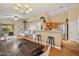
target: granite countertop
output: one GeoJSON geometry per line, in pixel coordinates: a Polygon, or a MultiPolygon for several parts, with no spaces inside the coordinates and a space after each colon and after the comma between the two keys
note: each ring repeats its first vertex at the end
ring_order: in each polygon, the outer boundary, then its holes
{"type": "Polygon", "coordinates": [[[35,32],[48,32],[59,33],[63,33],[61,31],[57,31],[49,30],[38,30],[35,32]]]}

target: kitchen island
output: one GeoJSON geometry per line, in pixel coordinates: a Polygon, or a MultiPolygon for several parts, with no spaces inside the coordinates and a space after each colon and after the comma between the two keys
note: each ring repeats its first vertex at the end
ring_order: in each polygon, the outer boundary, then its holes
{"type": "Polygon", "coordinates": [[[62,37],[62,32],[58,31],[53,31],[49,30],[51,31],[39,30],[41,31],[36,31],[36,33],[41,35],[42,43],[47,44],[49,44],[47,42],[48,40],[48,36],[50,36],[54,37],[54,41],[55,45],[56,48],[61,49],[61,45],[62,37]]]}

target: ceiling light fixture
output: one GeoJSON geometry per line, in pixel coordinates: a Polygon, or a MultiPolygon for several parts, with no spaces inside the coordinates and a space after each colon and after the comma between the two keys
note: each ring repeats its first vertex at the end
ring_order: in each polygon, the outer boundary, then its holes
{"type": "Polygon", "coordinates": [[[31,6],[28,4],[23,4],[17,3],[14,8],[16,12],[23,14],[30,13],[32,10],[31,6]]]}

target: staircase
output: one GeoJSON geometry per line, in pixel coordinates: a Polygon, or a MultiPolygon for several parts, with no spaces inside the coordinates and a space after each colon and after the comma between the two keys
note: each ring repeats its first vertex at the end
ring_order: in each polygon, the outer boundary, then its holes
{"type": "Polygon", "coordinates": [[[14,31],[15,35],[17,35],[21,33],[23,33],[24,29],[23,30],[24,27],[21,21],[17,21],[14,25],[14,31]]]}
{"type": "Polygon", "coordinates": [[[25,30],[26,32],[26,28],[23,27],[27,24],[21,23],[24,21],[19,21],[16,23],[17,25],[15,25],[15,31],[16,31],[15,34],[16,35],[21,34],[19,33],[24,33],[25,30]],[[19,24],[17,24],[17,23],[18,23],[19,24]],[[18,30],[16,30],[16,29],[17,29],[18,30]]]}

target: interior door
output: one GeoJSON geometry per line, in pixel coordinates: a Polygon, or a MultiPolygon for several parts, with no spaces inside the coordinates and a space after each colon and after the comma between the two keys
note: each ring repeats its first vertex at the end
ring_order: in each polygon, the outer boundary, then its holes
{"type": "Polygon", "coordinates": [[[69,39],[74,40],[78,39],[77,38],[77,21],[75,20],[71,20],[73,21],[69,21],[69,39]]]}
{"type": "Polygon", "coordinates": [[[77,40],[79,43],[79,18],[77,21],[77,40]]]}

